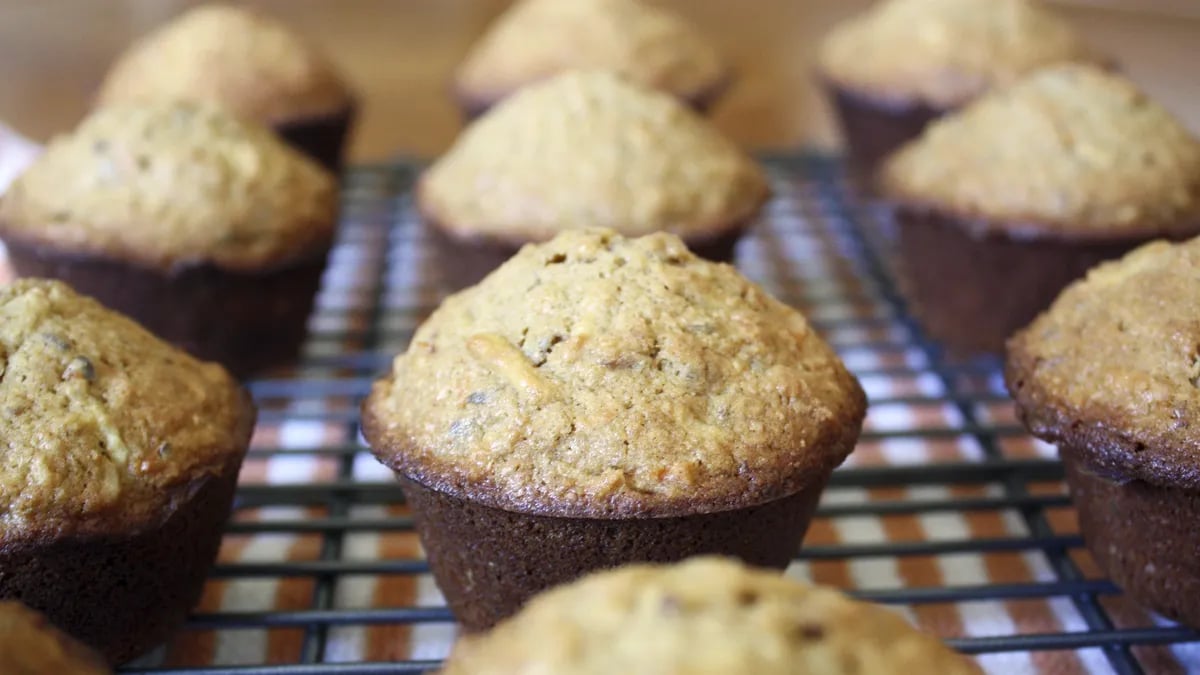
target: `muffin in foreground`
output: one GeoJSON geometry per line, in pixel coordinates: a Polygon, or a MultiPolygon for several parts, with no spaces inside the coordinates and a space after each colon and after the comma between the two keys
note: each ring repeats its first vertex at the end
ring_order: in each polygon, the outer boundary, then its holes
{"type": "Polygon", "coordinates": [[[222,105],[242,117],[270,126],[286,141],[332,171],[338,171],[355,112],[354,97],[332,62],[313,44],[276,19],[242,7],[214,4],[197,6],[133,43],[114,63],[101,86],[97,102],[101,106],[136,103],[158,103],[181,100],[222,105]]]}
{"type": "Polygon", "coordinates": [[[670,94],[702,112],[727,88],[729,71],[715,48],[688,23],[665,9],[637,0],[521,0],[500,16],[470,52],[455,73],[454,92],[467,117],[475,117],[519,89],[570,70],[605,70],[614,72],[642,85],[670,94]]]}
{"type": "Polygon", "coordinates": [[[977,675],[982,670],[932,637],[917,630],[889,609],[852,600],[832,589],[811,586],[770,573],[752,570],[729,560],[709,557],[692,559],[676,565],[635,565],[595,574],[534,598],[522,611],[485,634],[466,637],[456,645],[441,674],[446,675],[531,675],[538,672],[565,675],[620,673],[631,675],[699,675],[725,673],[754,673],[758,675],[904,675],[935,672],[940,675],[977,675]]]}
{"type": "Polygon", "coordinates": [[[102,653],[113,664],[124,662],[163,641],[182,623],[197,600],[215,558],[256,414],[248,394],[218,365],[203,363],[164,343],[128,319],[54,281],[22,280],[0,290],[0,431],[7,445],[4,471],[0,473],[0,599],[17,600],[45,614],[53,624],[102,653]]]}
{"type": "Polygon", "coordinates": [[[1064,291],[1051,308],[1010,341],[1006,379],[1022,420],[1034,435],[1058,444],[1084,539],[1102,569],[1136,601],[1174,619],[1200,629],[1200,537],[1195,528],[1200,509],[1200,397],[1200,238],[1181,244],[1151,243],[1116,262],[1104,264],[1064,291]]]}
{"type": "Polygon", "coordinates": [[[593,570],[638,561],[672,561],[703,553],[732,555],[758,566],[784,568],[794,555],[830,473],[853,450],[865,411],[865,397],[857,381],[799,313],[775,300],[730,267],[697,259],[676,236],[662,234],[627,240],[608,230],[566,231],[547,244],[528,246],[479,285],[447,299],[418,330],[407,352],[397,357],[389,374],[375,384],[363,410],[364,432],[377,458],[396,472],[412,508],[432,570],[458,619],[470,630],[485,628],[513,612],[533,593],[593,570]]]}
{"type": "Polygon", "coordinates": [[[562,230],[606,226],[630,237],[664,230],[680,236],[698,255],[722,261],[731,261],[737,239],[752,222],[770,192],[762,168],[703,119],[670,97],[601,71],[567,73],[519,92],[469,127],[450,150],[423,175],[417,189],[417,203],[442,251],[450,285],[459,288],[475,283],[527,243],[548,240],[562,230]]]}
{"type": "Polygon", "coordinates": [[[1071,64],[1044,69],[1010,88],[987,95],[956,114],[942,119],[888,161],[883,171],[884,193],[897,204],[898,237],[906,292],[911,308],[929,334],[957,352],[1002,352],[1005,339],[1047,307],[1062,288],[1101,261],[1116,258],[1143,243],[1161,237],[1179,239],[1200,233],[1200,143],[1180,122],[1125,79],[1091,66],[1071,64]]]}
{"type": "Polygon", "coordinates": [[[1073,29],[1037,0],[886,0],[835,28],[820,46],[818,58],[820,74],[832,96],[853,165],[867,176],[887,154],[917,136],[930,121],[994,88],[1007,85],[1042,66],[1067,61],[1095,60],[1093,55],[1073,29]]]}
{"type": "Polygon", "coordinates": [[[107,675],[112,672],[96,653],[64,634],[48,622],[44,616],[16,602],[0,601],[0,673],[7,675],[107,675]]]}
{"type": "Polygon", "coordinates": [[[0,202],[0,232],[19,275],[57,278],[138,321],[157,334],[201,358],[220,362],[239,375],[292,363],[298,355],[334,231],[338,195],[333,177],[306,157],[288,147],[267,130],[212,106],[180,102],[109,107],[95,112],[72,133],[55,139],[37,161],[11,185],[0,202]]]}

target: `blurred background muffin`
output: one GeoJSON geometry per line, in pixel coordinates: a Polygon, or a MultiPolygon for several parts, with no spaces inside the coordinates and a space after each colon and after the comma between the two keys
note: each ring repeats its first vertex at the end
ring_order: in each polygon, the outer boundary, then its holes
{"type": "Polygon", "coordinates": [[[43,615],[26,607],[18,602],[0,601],[0,671],[6,675],[107,675],[111,672],[98,654],[63,633],[49,623],[43,615]]]}
{"type": "Polygon", "coordinates": [[[318,48],[278,20],[246,8],[217,4],[196,7],[137,40],[120,55],[105,77],[97,98],[97,105],[190,101],[223,105],[236,114],[272,127],[288,142],[335,173],[341,166],[342,156],[355,115],[355,99],[342,75],[318,48]]]}

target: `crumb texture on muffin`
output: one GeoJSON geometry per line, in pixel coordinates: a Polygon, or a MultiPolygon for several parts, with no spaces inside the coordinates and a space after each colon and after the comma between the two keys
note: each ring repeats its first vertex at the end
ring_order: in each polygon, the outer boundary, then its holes
{"type": "Polygon", "coordinates": [[[428,170],[418,188],[420,209],[442,228],[462,238],[482,237],[517,242],[548,239],[560,230],[584,227],[610,227],[630,236],[665,230],[687,238],[713,236],[745,223],[764,203],[769,190],[762,168],[697,114],[665,94],[645,89],[604,71],[567,73],[519,92],[468,128],[451,149],[428,170]]]}
{"type": "Polygon", "coordinates": [[[213,4],[194,8],[135,42],[122,54],[104,79],[98,98],[98,105],[158,102],[181,100],[219,104],[247,117],[271,123],[332,114],[348,106],[351,97],[338,71],[322,52],[280,21],[241,7],[213,4]]]}
{"type": "Polygon", "coordinates": [[[99,656],[55,627],[41,614],[15,601],[0,601],[0,673],[7,675],[107,675],[111,672],[99,656]]]}
{"type": "Polygon", "coordinates": [[[202,363],[160,341],[132,321],[54,281],[22,280],[0,290],[0,432],[6,443],[4,472],[0,472],[0,541],[11,544],[45,535],[101,531],[105,523],[119,523],[124,530],[155,525],[154,519],[170,515],[171,504],[184,499],[200,479],[221,474],[232,461],[239,461],[253,426],[254,409],[243,389],[218,365],[202,363]]]}
{"type": "Polygon", "coordinates": [[[627,241],[608,230],[566,232],[545,245],[527,246],[479,285],[450,298],[418,329],[408,351],[396,358],[390,377],[378,381],[364,410],[367,434],[382,462],[427,486],[502,509],[584,517],[668,516],[742,508],[790,495],[821,479],[850,452],[865,410],[864,393],[836,355],[797,312],[776,300],[728,266],[700,260],[673,235],[659,234],[627,241]]]}
{"type": "Polygon", "coordinates": [[[1128,80],[1088,65],[1068,64],[1044,69],[1010,88],[988,94],[956,114],[941,119],[890,159],[882,172],[886,193],[899,201],[964,217],[986,219],[980,226],[1020,235],[1050,234],[1096,238],[1188,233],[1200,230],[1200,141],[1166,110],[1149,99],[1128,80]]]}
{"type": "Polygon", "coordinates": [[[1036,68],[1057,62],[1096,60],[1094,56],[1073,29],[1036,0],[884,0],[860,16],[851,19],[836,27],[819,47],[818,58],[823,75],[837,85],[866,96],[900,104],[918,102],[939,108],[954,108],[996,86],[1005,85],[1036,68]]]}
{"type": "Polygon", "coordinates": [[[25,243],[83,255],[106,255],[151,267],[169,267],[207,262],[228,269],[260,269],[309,257],[329,246],[336,218],[337,190],[334,178],[304,156],[283,144],[270,131],[209,105],[179,103],[112,106],[92,113],[74,132],[54,139],[41,157],[12,184],[0,203],[0,235],[25,243]]]}
{"type": "Polygon", "coordinates": [[[461,639],[441,672],[445,675],[511,675],[541,673],[576,675],[623,673],[631,675],[703,675],[723,673],[753,673],[761,675],[904,675],[911,673],[938,673],[942,675],[974,675],[982,671],[933,637],[915,629],[890,609],[851,600],[835,590],[800,583],[775,573],[755,570],[725,559],[705,557],[672,566],[634,565],[593,575],[535,597],[520,613],[483,635],[461,639]]]}
{"type": "Polygon", "coordinates": [[[637,0],[522,0],[502,15],[474,47],[456,72],[456,86],[461,94],[470,98],[495,101],[526,85],[569,70],[600,69],[617,72],[633,81],[683,97],[694,97],[719,84],[727,74],[717,50],[689,24],[668,11],[637,0]]]}
{"type": "Polygon", "coordinates": [[[1200,489],[1200,353],[1200,238],[1181,244],[1151,243],[1115,262],[1100,265],[1065,291],[1048,311],[1010,341],[1006,378],[1023,420],[1039,437],[1087,451],[1088,464],[1126,479],[1141,479],[1156,485],[1200,489]]]}

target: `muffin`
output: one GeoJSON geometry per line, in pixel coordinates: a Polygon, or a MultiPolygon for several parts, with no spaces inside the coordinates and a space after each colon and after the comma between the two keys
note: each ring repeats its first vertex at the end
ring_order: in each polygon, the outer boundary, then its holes
{"type": "Polygon", "coordinates": [[[417,204],[438,246],[451,287],[471,286],[513,254],[524,243],[546,241],[562,230],[589,227],[609,227],[631,237],[664,230],[679,235],[698,255],[720,261],[732,261],[736,241],[755,218],[770,192],[761,167],[701,118],[667,95],[641,87],[604,71],[566,73],[521,91],[469,127],[452,148],[423,174],[416,189],[417,204]]]}
{"type": "Polygon", "coordinates": [[[570,70],[604,70],[616,72],[637,83],[672,95],[700,111],[706,110],[725,89],[731,76],[718,51],[688,23],[666,10],[637,0],[521,0],[506,11],[472,49],[455,73],[453,90],[466,116],[475,117],[510,94],[530,84],[570,70]]]}
{"type": "Polygon", "coordinates": [[[697,675],[735,673],[763,675],[904,675],[935,672],[940,675],[976,675],[982,670],[932,637],[915,630],[900,615],[881,607],[849,599],[833,589],[815,587],[718,558],[698,558],[674,565],[635,565],[596,574],[538,596],[518,614],[486,634],[468,637],[459,642],[441,672],[445,675],[515,675],[541,673],[564,675],[619,673],[630,675],[697,675]]]}
{"type": "Polygon", "coordinates": [[[911,308],[929,335],[956,351],[1002,352],[1005,339],[1047,307],[1063,287],[1093,266],[1157,237],[1184,238],[1200,232],[1200,143],[1181,123],[1123,78],[1088,65],[1068,64],[1044,69],[1008,89],[989,94],[954,115],[943,118],[886,162],[882,173],[884,193],[897,204],[898,241],[905,290],[911,308]]]}
{"type": "Polygon", "coordinates": [[[306,323],[333,238],[337,204],[336,183],[330,173],[282,143],[267,130],[210,105],[176,102],[109,107],[95,112],[72,133],[55,139],[44,153],[11,186],[0,202],[0,235],[7,244],[12,262],[19,275],[62,279],[202,359],[219,361],[240,375],[295,361],[305,335],[306,323]]]}
{"type": "Polygon", "coordinates": [[[932,120],[971,101],[993,87],[1004,86],[1037,68],[1064,61],[1096,60],[1073,29],[1035,0],[884,0],[864,13],[837,26],[820,45],[818,56],[819,73],[833,101],[853,168],[866,177],[886,155],[916,136],[932,120]]]}
{"type": "Polygon", "coordinates": [[[1194,422],[1200,414],[1200,238],[1181,244],[1151,243],[1116,261],[1098,267],[1063,292],[1050,309],[1010,341],[1006,379],[1022,420],[1033,434],[1058,445],[1084,539],[1102,569],[1135,600],[1173,619],[1200,629],[1200,538],[1193,525],[1200,517],[1200,428],[1194,422]]]}
{"type": "Polygon", "coordinates": [[[132,44],[114,63],[101,85],[96,104],[157,103],[180,100],[218,104],[239,115],[271,127],[286,141],[335,173],[339,170],[356,109],[354,96],[333,64],[314,45],[277,20],[245,8],[221,5],[205,5],[193,8],[132,44]]]}
{"type": "Polygon", "coordinates": [[[181,625],[198,598],[216,555],[256,412],[247,393],[219,365],[203,363],[157,339],[134,322],[52,280],[20,280],[0,290],[0,429],[7,446],[0,478],[0,599],[19,601],[45,614],[51,623],[102,653],[113,664],[129,660],[160,642],[181,625]]]}
{"type": "Polygon", "coordinates": [[[41,615],[16,602],[0,602],[0,673],[7,675],[107,675],[112,672],[96,653],[80,644],[54,627],[41,615]]]}
{"type": "Polygon", "coordinates": [[[390,373],[375,384],[363,407],[363,431],[378,459],[397,472],[434,575],[458,619],[469,630],[483,629],[511,613],[536,592],[594,570],[637,561],[672,561],[704,553],[732,555],[758,566],[784,568],[795,553],[830,474],[854,447],[865,411],[865,397],[857,381],[799,313],[772,298],[729,266],[700,260],[675,236],[662,233],[631,240],[604,230],[576,230],[541,245],[528,245],[478,286],[448,298],[417,331],[407,351],[396,358],[390,373]]]}

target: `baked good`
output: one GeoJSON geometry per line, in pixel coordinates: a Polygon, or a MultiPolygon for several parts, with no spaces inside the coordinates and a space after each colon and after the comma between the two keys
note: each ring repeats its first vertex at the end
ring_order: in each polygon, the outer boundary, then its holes
{"type": "Polygon", "coordinates": [[[1200,516],[1200,428],[1193,422],[1200,418],[1200,269],[1200,238],[1180,244],[1150,243],[1118,261],[1101,265],[1064,291],[1050,309],[1010,341],[1006,379],[1021,418],[1033,434],[1058,445],[1085,541],[1102,569],[1135,600],[1167,616],[1200,629],[1200,538],[1193,525],[1200,516]]]}
{"type": "Polygon", "coordinates": [[[727,87],[730,72],[715,48],[688,23],[665,9],[637,0],[520,0],[500,16],[471,50],[454,75],[454,92],[467,117],[477,116],[502,99],[528,85],[569,70],[609,70],[640,84],[674,95],[702,112],[711,105],[727,87]]]}
{"type": "Polygon", "coordinates": [[[179,102],[108,107],[95,112],[72,133],[58,138],[8,189],[0,202],[0,235],[8,245],[13,266],[21,276],[60,278],[201,358],[219,361],[239,375],[293,362],[297,356],[333,236],[337,209],[337,187],[332,175],[258,126],[210,105],[179,102]]]}
{"type": "Polygon", "coordinates": [[[53,280],[20,280],[0,290],[0,432],[6,443],[4,471],[0,473],[0,599],[17,600],[45,614],[54,625],[101,652],[113,665],[128,660],[160,642],[180,626],[199,597],[216,554],[254,422],[256,412],[248,394],[218,365],[203,363],[162,342],[130,320],[53,280]]]}
{"type": "Polygon", "coordinates": [[[734,673],[765,675],[905,675],[912,673],[937,673],[941,675],[977,675],[982,670],[932,637],[916,630],[897,614],[882,607],[852,600],[832,589],[810,586],[769,572],[752,570],[730,560],[705,556],[674,565],[633,565],[596,574],[537,596],[520,613],[483,635],[465,637],[456,645],[441,674],[446,675],[516,675],[538,673],[569,675],[620,673],[628,675],[711,675],[734,673]]]}
{"type": "Polygon", "coordinates": [[[7,675],[108,675],[112,672],[96,653],[59,631],[40,614],[16,602],[0,601],[0,673],[7,675]]]}
{"type": "Polygon", "coordinates": [[[417,204],[441,249],[452,286],[461,287],[475,283],[528,242],[545,241],[564,229],[607,226],[631,237],[664,230],[679,235],[701,256],[730,262],[736,241],[751,223],[770,192],[762,168],[703,119],[667,95],[638,86],[606,71],[569,72],[523,90],[471,125],[448,152],[427,170],[417,186],[417,204]]]}
{"type": "Polygon", "coordinates": [[[286,141],[336,173],[341,167],[343,151],[355,118],[355,97],[333,63],[313,44],[276,19],[248,8],[217,4],[196,6],[131,44],[112,65],[99,90],[97,105],[164,102],[180,100],[223,105],[239,116],[270,126],[286,141]]]}
{"type": "Polygon", "coordinates": [[[920,133],[929,122],[996,87],[1006,86],[1040,67],[1065,61],[1097,60],[1095,55],[1073,29],[1038,0],[885,0],[834,28],[819,46],[819,72],[834,104],[853,166],[868,175],[885,156],[920,133]]]}
{"type": "Polygon", "coordinates": [[[909,304],[929,334],[955,350],[1002,352],[1005,339],[1047,307],[1060,290],[1093,266],[1157,237],[1183,238],[1200,233],[1200,142],[1175,118],[1123,78],[1090,65],[1068,64],[1044,69],[1006,90],[990,93],[954,115],[943,118],[886,162],[882,174],[883,192],[897,204],[898,240],[909,304]]]}
{"type": "Polygon", "coordinates": [[[636,561],[670,561],[708,552],[735,556],[755,565],[784,568],[793,557],[832,469],[852,451],[865,413],[865,397],[856,379],[799,313],[775,300],[730,267],[698,259],[675,236],[661,233],[628,240],[608,230],[565,231],[547,244],[527,246],[479,285],[447,299],[417,331],[407,352],[397,357],[389,374],[375,384],[363,408],[363,431],[378,459],[396,472],[417,518],[418,531],[435,576],[457,618],[471,631],[484,628],[512,612],[533,593],[593,570],[636,561]]]}

